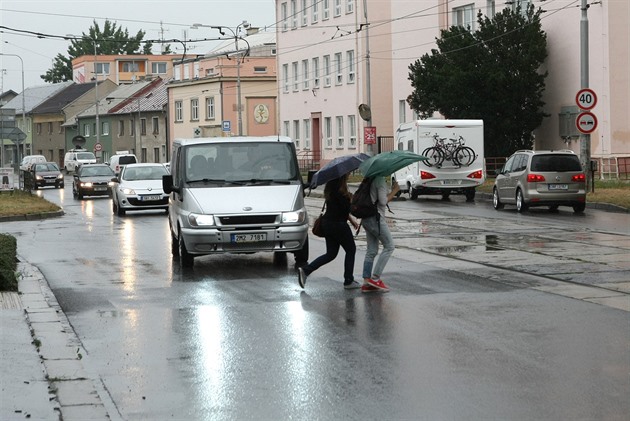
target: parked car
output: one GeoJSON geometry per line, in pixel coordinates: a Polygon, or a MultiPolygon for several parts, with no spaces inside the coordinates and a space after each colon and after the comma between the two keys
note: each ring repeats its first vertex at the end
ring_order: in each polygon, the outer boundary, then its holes
{"type": "Polygon", "coordinates": [[[46,162],[44,163],[36,163],[31,166],[31,169],[28,173],[31,178],[33,185],[33,189],[36,189],[40,187],[47,187],[64,188],[64,177],[56,163],[52,162],[46,162]]]}
{"type": "Polygon", "coordinates": [[[94,153],[88,151],[84,149],[74,149],[67,152],[64,157],[64,168],[67,173],[74,171],[82,164],[95,164],[97,161],[94,153]]]}
{"type": "Polygon", "coordinates": [[[155,163],[140,163],[125,165],[118,176],[113,179],[114,183],[112,190],[112,200],[113,212],[122,217],[128,211],[159,209],[168,211],[168,202],[169,196],[164,193],[162,185],[162,177],[170,173],[163,164],[155,163]]]}
{"type": "Polygon", "coordinates": [[[493,189],[493,205],[496,210],[501,209],[506,204],[515,204],[518,212],[525,212],[529,207],[542,206],[548,206],[550,210],[555,211],[560,206],[571,206],[576,214],[585,211],[586,201],[586,177],[578,157],[572,150],[545,151],[519,150],[509,157],[506,163],[497,175],[493,189]]]}
{"type": "Polygon", "coordinates": [[[81,200],[85,196],[107,196],[111,195],[111,188],[114,184],[112,180],[114,173],[108,165],[104,164],[84,164],[77,168],[73,177],[73,196],[81,200]]]}
{"type": "Polygon", "coordinates": [[[137,157],[133,154],[129,153],[126,151],[119,152],[118,152],[110,158],[109,164],[113,171],[114,170],[115,174],[118,175],[124,166],[128,164],[133,164],[137,163],[137,157]]]}
{"type": "Polygon", "coordinates": [[[30,170],[32,165],[36,163],[43,163],[47,162],[47,159],[42,155],[26,155],[28,156],[24,156],[20,164],[20,170],[26,171],[30,170]]]}

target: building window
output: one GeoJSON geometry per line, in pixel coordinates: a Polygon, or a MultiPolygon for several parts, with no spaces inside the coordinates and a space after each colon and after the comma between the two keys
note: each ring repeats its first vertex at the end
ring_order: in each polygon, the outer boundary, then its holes
{"type": "Polygon", "coordinates": [[[322,21],[323,20],[328,20],[330,16],[330,0],[322,0],[323,6],[322,5],[323,11],[322,21]]]}
{"type": "Polygon", "coordinates": [[[206,100],[206,119],[215,119],[215,98],[213,97],[207,97],[206,100]]]}
{"type": "Polygon", "coordinates": [[[302,60],[302,71],[303,85],[303,89],[305,90],[309,89],[309,61],[307,58],[306,60],[302,60]]]}
{"type": "Polygon", "coordinates": [[[343,148],[344,146],[345,141],[344,136],[344,121],[343,116],[337,116],[336,118],[337,130],[337,148],[343,148]]]}
{"type": "Polygon", "coordinates": [[[84,127],[84,137],[90,137],[91,129],[91,125],[89,124],[85,124],[84,127]]]}
{"type": "Polygon", "coordinates": [[[53,132],[53,124],[54,123],[50,122],[48,124],[48,134],[52,134],[53,132]]]}
{"type": "Polygon", "coordinates": [[[124,134],[124,120],[119,120],[118,123],[118,137],[122,137],[124,134]]]}
{"type": "Polygon", "coordinates": [[[40,135],[42,132],[42,123],[36,123],[36,134],[40,135]]]}
{"type": "Polygon", "coordinates": [[[301,14],[302,26],[307,26],[308,22],[308,15],[307,4],[307,0],[301,0],[301,14]]]}
{"type": "Polygon", "coordinates": [[[312,59],[312,66],[313,76],[314,88],[319,88],[320,84],[319,69],[319,59],[320,58],[316,57],[312,59]]]}
{"type": "Polygon", "coordinates": [[[282,69],[283,67],[283,77],[282,75],[283,81],[283,92],[288,94],[289,90],[289,77],[288,64],[283,64],[282,69]]]}
{"type": "Polygon", "coordinates": [[[152,134],[155,135],[159,134],[159,121],[158,117],[152,117],[152,134]]]}
{"type": "Polygon", "coordinates": [[[265,66],[254,66],[254,73],[267,73],[267,67],[265,66]]]}
{"type": "Polygon", "coordinates": [[[348,50],[346,54],[347,59],[348,79],[348,83],[354,83],[355,79],[355,65],[354,54],[354,50],[348,50]]]}
{"type": "Polygon", "coordinates": [[[474,8],[474,4],[470,4],[462,7],[453,8],[453,25],[462,27],[467,29],[472,32],[474,31],[474,21],[475,17],[474,8]]]}
{"type": "Polygon", "coordinates": [[[341,12],[342,8],[341,0],[334,0],[334,17],[337,17],[341,16],[341,12]]]}
{"type": "Polygon", "coordinates": [[[104,135],[109,135],[110,127],[108,120],[101,123],[101,133],[104,135]]]}
{"type": "Polygon", "coordinates": [[[282,31],[287,31],[288,28],[287,23],[287,5],[286,3],[282,3],[281,6],[281,17],[282,27],[282,31]]]}
{"type": "Polygon", "coordinates": [[[139,63],[134,61],[130,61],[126,62],[122,62],[122,72],[139,72],[139,63]]]}
{"type": "Polygon", "coordinates": [[[134,119],[130,119],[129,122],[129,135],[135,137],[135,121],[134,119]]]}
{"type": "Polygon", "coordinates": [[[154,74],[166,74],[167,72],[167,66],[166,62],[155,62],[151,63],[151,73],[154,74]]]}
{"type": "MultiPolygon", "coordinates": [[[[190,78],[190,63],[186,63],[184,64],[183,75],[183,80],[189,80],[190,78]]],[[[145,162],[144,160],[143,162],[145,162]]]]}
{"type": "Polygon", "coordinates": [[[299,87],[299,77],[298,66],[298,62],[293,62],[292,64],[293,78],[293,91],[298,91],[299,87]]]}
{"type": "Polygon", "coordinates": [[[198,121],[199,119],[199,100],[196,98],[192,99],[191,100],[191,120],[194,121],[198,121]]]}
{"type": "Polygon", "coordinates": [[[353,13],[354,11],[354,0],[346,0],[346,13],[349,14],[353,13]]]}
{"type": "Polygon", "coordinates": [[[318,7],[321,0],[312,0],[311,13],[311,19],[312,23],[317,23],[319,18],[319,11],[318,7]]]}
{"type": "Polygon", "coordinates": [[[159,163],[160,161],[160,149],[158,148],[154,148],[153,151],[153,162],[155,163],[159,163]]]}
{"type": "Polygon", "coordinates": [[[330,70],[330,56],[326,54],[323,58],[323,63],[324,83],[324,87],[330,87],[331,83],[330,70]]]}
{"type": "Polygon", "coordinates": [[[110,63],[98,63],[97,61],[96,66],[96,74],[99,75],[108,75],[110,72],[110,63]]]}
{"type": "Polygon", "coordinates": [[[292,29],[296,29],[297,27],[297,19],[296,0],[291,0],[291,25],[292,29]]]}
{"type": "Polygon", "coordinates": [[[175,65],[174,68],[174,80],[181,81],[181,66],[177,65],[175,65]]]}
{"type": "Polygon", "coordinates": [[[283,132],[284,136],[291,137],[290,130],[290,122],[288,121],[284,121],[283,124],[283,132]]]}
{"type": "Polygon", "coordinates": [[[356,148],[357,135],[356,116],[354,115],[348,115],[348,122],[349,142],[349,147],[352,148],[356,148]]]}
{"type": "Polygon", "coordinates": [[[335,53],[335,60],[336,80],[336,85],[340,85],[343,81],[342,66],[342,57],[341,53],[335,53]]]}
{"type": "Polygon", "coordinates": [[[293,138],[295,141],[296,147],[300,147],[300,121],[298,120],[294,120],[293,123],[293,138]]]}
{"type": "Polygon", "coordinates": [[[403,123],[406,122],[406,101],[404,100],[400,100],[399,103],[399,123],[403,123]]]}
{"type": "Polygon", "coordinates": [[[324,122],[324,126],[326,142],[326,147],[331,149],[332,145],[332,118],[330,117],[325,117],[324,122]]]}
{"type": "Polygon", "coordinates": [[[304,119],[303,122],[304,145],[306,149],[310,148],[311,130],[311,123],[310,119],[304,119]]]}
{"type": "Polygon", "coordinates": [[[193,77],[196,79],[198,79],[200,74],[200,66],[199,62],[194,62],[193,67],[193,77]]]}
{"type": "Polygon", "coordinates": [[[183,105],[182,101],[175,101],[175,121],[180,122],[184,121],[183,120],[183,105]]]}
{"type": "MultiPolygon", "coordinates": [[[[140,121],[140,135],[146,135],[147,133],[147,123],[146,118],[141,118],[140,121]]],[[[146,159],[144,159],[143,162],[146,162],[146,159]]]]}

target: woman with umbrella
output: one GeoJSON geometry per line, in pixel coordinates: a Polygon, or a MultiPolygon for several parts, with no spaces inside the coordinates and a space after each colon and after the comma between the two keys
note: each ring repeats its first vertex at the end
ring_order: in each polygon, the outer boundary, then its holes
{"type": "Polygon", "coordinates": [[[389,287],[382,281],[381,276],[395,248],[393,238],[385,219],[387,205],[399,191],[399,187],[394,179],[390,192],[384,177],[414,162],[426,159],[425,157],[405,151],[393,151],[375,155],[362,163],[360,168],[365,178],[371,178],[370,195],[372,202],[376,202],[378,210],[377,215],[363,218],[361,224],[366,232],[367,248],[363,266],[363,274],[364,282],[361,288],[361,292],[372,292],[376,291],[389,292],[389,287]],[[374,266],[375,259],[379,250],[379,243],[384,247],[374,266]]]}
{"type": "Polygon", "coordinates": [[[325,183],[324,195],[325,201],[325,212],[322,218],[322,224],[326,246],[326,252],[307,265],[298,268],[298,281],[300,286],[304,288],[308,276],[320,267],[332,261],[337,257],[340,247],[345,250],[344,269],[344,289],[357,289],[361,286],[354,278],[353,274],[355,261],[356,247],[352,233],[348,223],[349,221],[355,229],[359,229],[359,224],[350,214],[350,203],[352,195],[349,191],[347,183],[350,171],[356,169],[363,160],[369,156],[361,156],[339,160],[324,167],[314,175],[311,187],[315,187],[319,184],[325,183]],[[347,163],[354,159],[354,164],[347,163]],[[327,177],[337,177],[332,179],[327,177]]]}

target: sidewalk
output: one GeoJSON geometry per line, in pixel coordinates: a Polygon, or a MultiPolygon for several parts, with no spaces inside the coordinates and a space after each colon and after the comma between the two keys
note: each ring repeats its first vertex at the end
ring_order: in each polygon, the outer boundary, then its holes
{"type": "Polygon", "coordinates": [[[2,368],[0,374],[0,420],[7,421],[30,419],[59,421],[110,420],[109,416],[93,384],[83,367],[82,359],[85,352],[40,271],[28,263],[18,263],[18,271],[22,274],[18,286],[19,292],[3,292],[0,296],[0,353],[2,360],[2,368]]]}

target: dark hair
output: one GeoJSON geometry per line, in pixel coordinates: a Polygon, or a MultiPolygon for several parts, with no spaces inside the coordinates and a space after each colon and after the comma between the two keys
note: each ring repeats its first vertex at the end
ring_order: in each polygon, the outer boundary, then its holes
{"type": "Polygon", "coordinates": [[[349,200],[352,196],[348,189],[347,181],[349,174],[345,174],[345,175],[327,182],[325,186],[324,193],[324,197],[326,200],[330,200],[333,192],[340,192],[344,196],[346,196],[349,200]]]}

